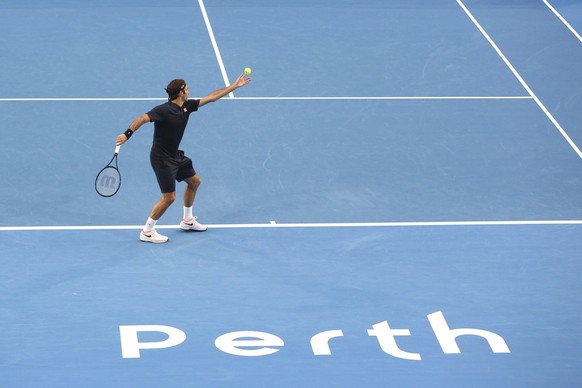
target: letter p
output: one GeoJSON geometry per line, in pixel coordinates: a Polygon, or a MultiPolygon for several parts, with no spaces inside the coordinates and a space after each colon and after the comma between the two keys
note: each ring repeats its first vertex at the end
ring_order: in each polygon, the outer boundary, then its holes
{"type": "Polygon", "coordinates": [[[160,325],[124,325],[119,327],[122,355],[123,358],[140,358],[140,349],[159,349],[172,347],[180,344],[185,341],[186,337],[185,333],[179,329],[173,327],[160,325]],[[165,333],[168,337],[167,339],[157,342],[139,342],[138,336],[138,332],[158,332],[165,333]]]}

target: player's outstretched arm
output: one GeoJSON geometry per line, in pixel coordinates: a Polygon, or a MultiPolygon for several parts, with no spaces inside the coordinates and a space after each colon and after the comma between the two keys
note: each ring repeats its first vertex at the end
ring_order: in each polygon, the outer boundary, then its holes
{"type": "Polygon", "coordinates": [[[208,103],[214,102],[225,96],[230,93],[239,88],[251,82],[251,78],[245,75],[246,74],[241,74],[236,81],[231,84],[231,85],[213,92],[208,95],[200,100],[199,108],[200,107],[208,103]]]}

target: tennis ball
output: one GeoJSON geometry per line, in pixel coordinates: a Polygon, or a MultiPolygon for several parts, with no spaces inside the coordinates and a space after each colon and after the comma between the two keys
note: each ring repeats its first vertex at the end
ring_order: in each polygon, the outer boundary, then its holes
{"type": "Polygon", "coordinates": [[[252,71],[251,68],[247,67],[244,69],[244,73],[247,75],[251,74],[252,71]]]}

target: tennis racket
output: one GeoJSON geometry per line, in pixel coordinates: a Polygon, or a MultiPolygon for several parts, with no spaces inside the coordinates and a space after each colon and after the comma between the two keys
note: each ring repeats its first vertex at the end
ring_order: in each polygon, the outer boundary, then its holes
{"type": "Polygon", "coordinates": [[[111,197],[117,193],[121,185],[121,176],[118,168],[117,157],[120,149],[120,145],[117,145],[113,156],[109,163],[98,173],[95,182],[95,189],[100,196],[107,197],[111,197]]]}

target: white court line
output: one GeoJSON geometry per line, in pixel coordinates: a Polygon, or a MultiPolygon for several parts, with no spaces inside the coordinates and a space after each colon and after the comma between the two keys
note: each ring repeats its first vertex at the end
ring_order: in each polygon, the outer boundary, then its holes
{"type": "Polygon", "coordinates": [[[582,42],[582,38],[578,33],[561,15],[548,1],[544,0],[543,1],[547,6],[562,22],[576,37],[580,42],[582,42]]]}
{"type": "Polygon", "coordinates": [[[532,97],[528,95],[529,96],[370,96],[366,97],[362,96],[334,96],[292,97],[294,96],[284,97],[280,96],[274,97],[238,97],[234,99],[243,100],[488,100],[521,99],[532,99],[532,97]]]}
{"type": "MultiPolygon", "coordinates": [[[[276,96],[270,97],[235,97],[224,100],[511,100],[532,99],[532,96],[528,95],[526,96],[372,96],[368,97],[364,96],[307,96],[301,97],[297,96],[289,97],[276,96]]],[[[111,98],[107,97],[99,98],[83,98],[85,97],[75,98],[66,97],[62,98],[34,98],[0,98],[0,102],[21,102],[34,101],[38,102],[61,101],[167,101],[167,97],[151,98],[111,98]]]]}
{"type": "MultiPolygon", "coordinates": [[[[515,221],[454,221],[432,222],[377,222],[355,223],[278,223],[272,220],[268,223],[256,224],[207,224],[209,229],[241,229],[264,228],[335,228],[382,227],[432,227],[485,226],[521,226],[544,225],[582,225],[582,220],[541,220],[521,221],[517,220],[515,221]]],[[[113,225],[109,226],[22,226],[0,227],[0,232],[5,231],[71,231],[94,230],[138,230],[143,228],[143,225],[113,225]]],[[[178,229],[180,225],[156,225],[156,229],[178,229]]]]}
{"type": "MultiPolygon", "coordinates": [[[[222,58],[210,23],[203,0],[198,0],[199,5],[207,28],[214,51],[218,62],[225,85],[227,88],[230,84],[222,58]]],[[[230,98],[234,98],[234,94],[232,92],[228,94],[230,98]]]]}
{"type": "Polygon", "coordinates": [[[562,135],[582,160],[582,152],[573,141],[545,106],[528,85],[499,48],[489,35],[466,7],[461,0],[457,0],[457,2],[491,45],[526,90],[562,135]]]}
{"type": "Polygon", "coordinates": [[[33,97],[29,98],[0,98],[0,101],[13,102],[39,101],[55,101],[59,102],[64,101],[167,101],[167,97],[163,98],[141,98],[137,97],[123,98],[97,97],[83,97],[75,98],[71,97],[55,98],[46,98],[33,97]]]}

